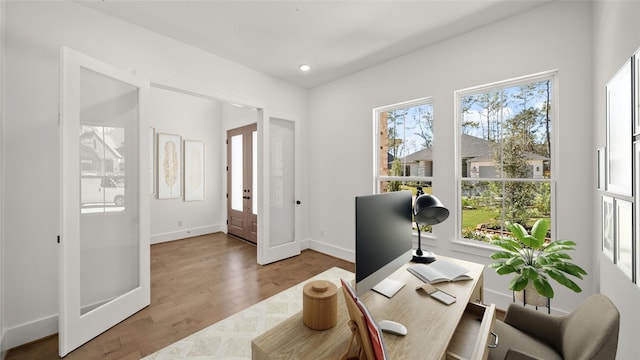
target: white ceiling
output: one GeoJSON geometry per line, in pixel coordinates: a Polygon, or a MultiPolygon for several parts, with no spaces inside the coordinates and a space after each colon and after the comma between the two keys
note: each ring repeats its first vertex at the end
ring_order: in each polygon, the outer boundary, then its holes
{"type": "Polygon", "coordinates": [[[355,1],[301,0],[276,1],[152,0],[90,0],[80,2],[94,9],[111,15],[240,64],[303,87],[311,88],[397,57],[523,11],[542,5],[549,0],[433,0],[411,1],[355,1]],[[303,63],[309,64],[312,68],[308,73],[299,72],[298,66],[303,63]]]}

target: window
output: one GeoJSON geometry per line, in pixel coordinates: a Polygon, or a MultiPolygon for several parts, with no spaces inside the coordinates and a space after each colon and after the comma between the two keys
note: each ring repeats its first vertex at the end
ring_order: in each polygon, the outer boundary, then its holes
{"type": "Polygon", "coordinates": [[[123,153],[125,142],[125,128],[88,125],[81,125],[80,134],[80,166],[81,214],[87,214],[121,212],[125,210],[125,169],[124,164],[125,158],[123,153]]]}
{"type": "Polygon", "coordinates": [[[485,241],[503,234],[505,221],[517,222],[528,228],[539,218],[547,218],[552,227],[552,187],[553,183],[552,122],[556,105],[553,101],[554,73],[547,73],[506,82],[456,92],[458,115],[458,134],[459,184],[460,234],[462,238],[485,241]]]}
{"type": "MultiPolygon", "coordinates": [[[[431,148],[433,141],[433,107],[431,99],[420,99],[417,100],[376,109],[374,111],[376,135],[375,144],[376,173],[375,184],[377,193],[404,190],[411,190],[414,196],[420,187],[426,193],[431,193],[431,185],[433,174],[433,161],[431,148]]],[[[425,231],[430,231],[430,227],[426,227],[425,231]]]]}

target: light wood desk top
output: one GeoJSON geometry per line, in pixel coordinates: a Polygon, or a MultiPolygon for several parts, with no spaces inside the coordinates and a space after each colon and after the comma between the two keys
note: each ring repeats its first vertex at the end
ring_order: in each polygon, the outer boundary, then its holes
{"type": "MultiPolygon", "coordinates": [[[[451,340],[469,302],[481,300],[482,277],[483,265],[451,258],[445,258],[468,268],[472,280],[436,284],[438,288],[457,297],[456,302],[448,306],[437,301],[422,292],[417,292],[415,288],[424,283],[406,270],[407,264],[392,274],[389,278],[401,281],[406,284],[391,300],[371,290],[361,297],[377,322],[384,319],[400,322],[407,327],[408,334],[402,337],[388,334],[383,335],[387,353],[390,359],[444,359],[451,340]]],[[[338,323],[332,328],[321,332],[307,328],[302,321],[302,312],[298,313],[252,341],[252,356],[253,360],[270,359],[336,359],[346,350],[351,334],[347,325],[349,317],[343,296],[338,297],[338,323]]],[[[442,255],[437,259],[445,259],[442,255]]]]}

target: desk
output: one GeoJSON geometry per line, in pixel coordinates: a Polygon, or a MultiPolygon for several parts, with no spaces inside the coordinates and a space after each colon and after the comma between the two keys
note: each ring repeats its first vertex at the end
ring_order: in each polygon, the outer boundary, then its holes
{"type": "MultiPolygon", "coordinates": [[[[403,337],[383,333],[387,353],[390,359],[422,359],[433,360],[449,358],[454,359],[486,359],[486,347],[495,317],[495,305],[487,307],[473,304],[482,300],[482,277],[483,265],[451,258],[446,259],[458,263],[469,269],[473,280],[436,284],[437,287],[455,296],[458,301],[448,306],[414,289],[424,283],[406,270],[407,264],[388,277],[407,284],[395,296],[389,299],[377,293],[370,291],[360,297],[367,306],[376,320],[388,319],[402,323],[408,328],[408,334],[403,337]]],[[[347,348],[351,334],[347,325],[349,317],[341,291],[339,291],[337,325],[330,329],[321,331],[309,329],[302,323],[302,312],[291,317],[252,341],[252,359],[257,360],[288,359],[337,359],[347,348]]]]}

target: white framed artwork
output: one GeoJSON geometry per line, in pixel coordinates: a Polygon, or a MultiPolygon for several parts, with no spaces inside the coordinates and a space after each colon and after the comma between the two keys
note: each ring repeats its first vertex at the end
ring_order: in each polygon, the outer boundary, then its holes
{"type": "Polygon", "coordinates": [[[615,75],[609,81],[606,86],[606,130],[607,134],[606,153],[607,165],[606,169],[607,179],[606,190],[624,196],[632,196],[632,155],[631,142],[623,139],[631,139],[633,130],[632,107],[632,80],[631,59],[628,59],[615,75]]]}
{"type": "Polygon", "coordinates": [[[184,201],[197,201],[205,199],[205,143],[201,141],[189,140],[184,140],[184,201]]]}
{"type": "Polygon", "coordinates": [[[615,246],[614,237],[614,202],[612,197],[606,196],[602,196],[602,250],[603,254],[613,262],[615,261],[614,256],[614,244],[615,246]]]}
{"type": "Polygon", "coordinates": [[[156,136],[154,127],[149,127],[148,135],[149,147],[149,188],[150,194],[156,194],[156,164],[155,159],[156,153],[155,142],[156,136]]]}
{"type": "Polygon", "coordinates": [[[181,198],[181,191],[182,187],[181,182],[181,149],[181,137],[178,135],[162,133],[158,133],[157,138],[157,189],[158,199],[168,199],[181,198]]]}
{"type": "Polygon", "coordinates": [[[639,48],[633,56],[633,59],[635,67],[634,87],[635,87],[635,109],[634,130],[634,134],[640,134],[640,50],[639,48]]]}
{"type": "Polygon", "coordinates": [[[633,280],[633,207],[632,202],[619,199],[615,199],[615,243],[616,263],[623,273],[633,280]]]}
{"type": "Polygon", "coordinates": [[[597,149],[597,173],[598,177],[597,182],[597,186],[598,190],[606,191],[606,147],[602,147],[597,149]]]}

